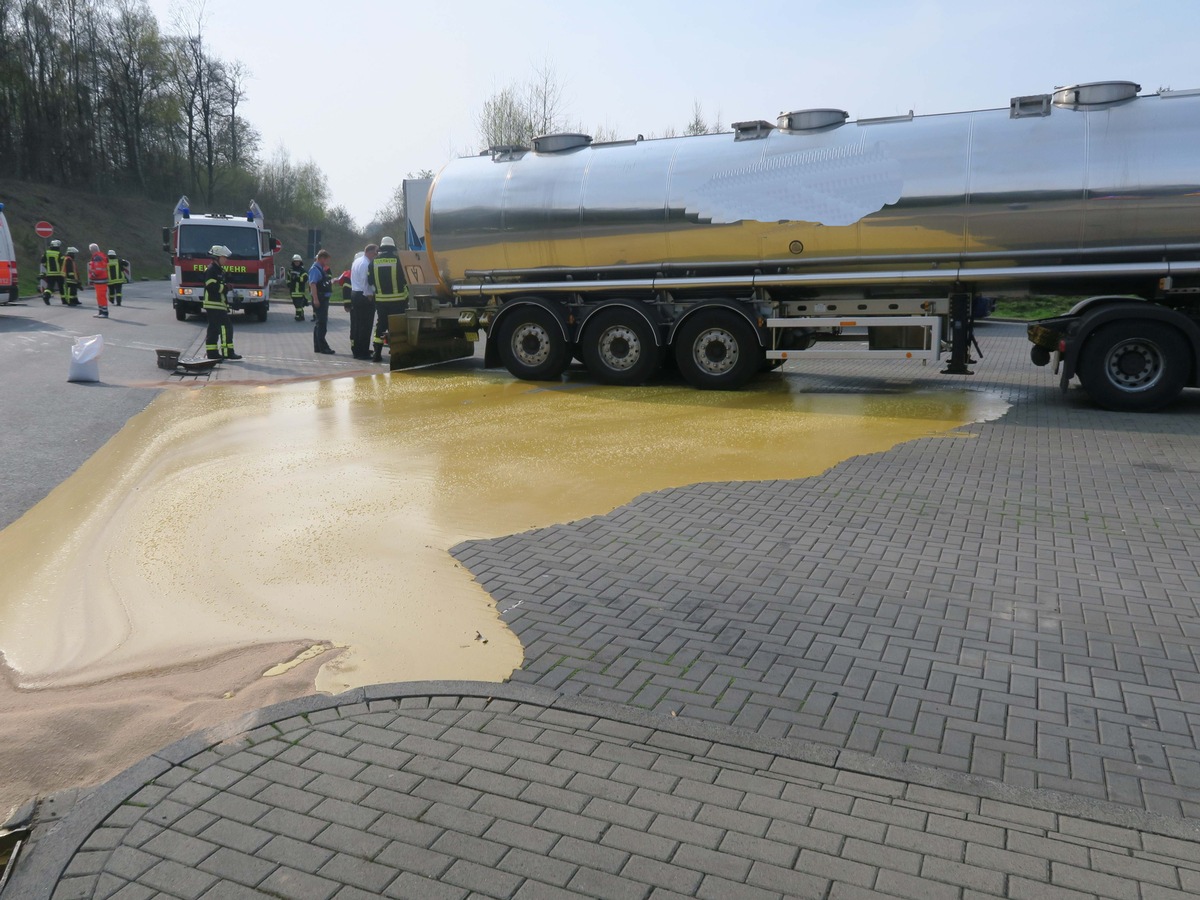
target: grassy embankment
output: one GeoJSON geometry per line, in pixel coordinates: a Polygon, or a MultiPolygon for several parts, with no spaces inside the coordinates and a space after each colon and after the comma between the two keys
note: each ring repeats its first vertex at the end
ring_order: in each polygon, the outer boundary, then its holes
{"type": "MultiPolygon", "coordinates": [[[[34,233],[34,224],[45,219],[55,227],[55,237],[85,253],[89,243],[96,242],[104,253],[111,249],[130,260],[134,281],[166,281],[170,273],[170,257],[161,249],[161,228],[171,224],[174,200],[163,202],[125,196],[96,195],[59,186],[0,179],[0,198],[16,247],[22,297],[36,294],[38,269],[45,242],[34,233]]],[[[366,242],[362,236],[322,225],[324,245],[332,254],[335,273],[349,267],[355,253],[366,242]]],[[[283,267],[289,266],[292,253],[307,254],[307,226],[273,222],[270,209],[264,209],[267,227],[282,241],[283,249],[276,262],[283,267]]],[[[208,211],[203,204],[193,202],[193,209],[199,213],[208,211]]],[[[242,210],[215,210],[238,215],[242,210]]]]}

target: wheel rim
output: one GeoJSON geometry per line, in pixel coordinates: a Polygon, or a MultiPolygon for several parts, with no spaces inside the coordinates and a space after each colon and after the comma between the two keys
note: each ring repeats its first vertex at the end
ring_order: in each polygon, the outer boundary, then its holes
{"type": "Polygon", "coordinates": [[[700,332],[693,344],[693,361],[700,370],[709,375],[718,376],[727,373],[736,367],[739,357],[739,344],[730,332],[719,328],[711,328],[700,332]]]}
{"type": "Polygon", "coordinates": [[[1156,343],[1142,338],[1134,338],[1116,344],[1109,352],[1105,360],[1105,370],[1111,382],[1124,390],[1145,390],[1152,387],[1162,379],[1165,368],[1165,360],[1162,351],[1156,343]]]}
{"type": "Polygon", "coordinates": [[[511,340],[511,346],[514,356],[522,365],[533,367],[546,362],[550,353],[550,335],[544,327],[534,322],[526,322],[521,324],[514,330],[511,340]]]}
{"type": "Polygon", "coordinates": [[[626,371],[634,367],[641,358],[643,350],[641,341],[636,333],[626,325],[614,325],[604,330],[599,337],[597,347],[600,359],[604,365],[613,370],[626,371]]]}

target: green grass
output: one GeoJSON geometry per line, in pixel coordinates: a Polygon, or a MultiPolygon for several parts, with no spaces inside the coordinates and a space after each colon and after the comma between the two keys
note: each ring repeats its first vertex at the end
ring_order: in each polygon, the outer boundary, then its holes
{"type": "Polygon", "coordinates": [[[1034,296],[1022,298],[997,298],[995,311],[991,314],[994,318],[1015,319],[1028,321],[1060,315],[1066,313],[1081,298],[1075,297],[1047,296],[1034,296]]]}

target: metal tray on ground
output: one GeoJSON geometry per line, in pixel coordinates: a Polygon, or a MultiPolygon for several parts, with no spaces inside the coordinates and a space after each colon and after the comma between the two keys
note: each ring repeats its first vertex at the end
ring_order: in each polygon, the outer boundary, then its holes
{"type": "Polygon", "coordinates": [[[177,369],[181,369],[190,373],[205,372],[209,371],[219,364],[222,359],[200,358],[192,359],[179,359],[177,362],[177,369]]]}

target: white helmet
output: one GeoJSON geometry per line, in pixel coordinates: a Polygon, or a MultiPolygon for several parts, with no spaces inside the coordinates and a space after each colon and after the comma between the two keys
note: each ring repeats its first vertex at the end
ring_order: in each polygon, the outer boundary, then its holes
{"type": "Polygon", "coordinates": [[[62,244],[61,240],[55,239],[50,241],[50,245],[49,246],[53,249],[58,249],[62,244]]]}
{"type": "Polygon", "coordinates": [[[231,253],[230,249],[224,245],[213,245],[209,251],[209,255],[215,258],[218,257],[229,257],[231,253]]]}
{"type": "Polygon", "coordinates": [[[381,247],[388,247],[395,248],[396,246],[395,242],[393,238],[389,236],[386,236],[381,239],[380,244],[381,247]]]}
{"type": "Polygon", "coordinates": [[[302,262],[303,260],[300,254],[294,254],[292,258],[292,262],[302,262]]]}
{"type": "Polygon", "coordinates": [[[79,252],[77,248],[73,246],[69,246],[65,252],[68,255],[74,255],[79,252]]]}

